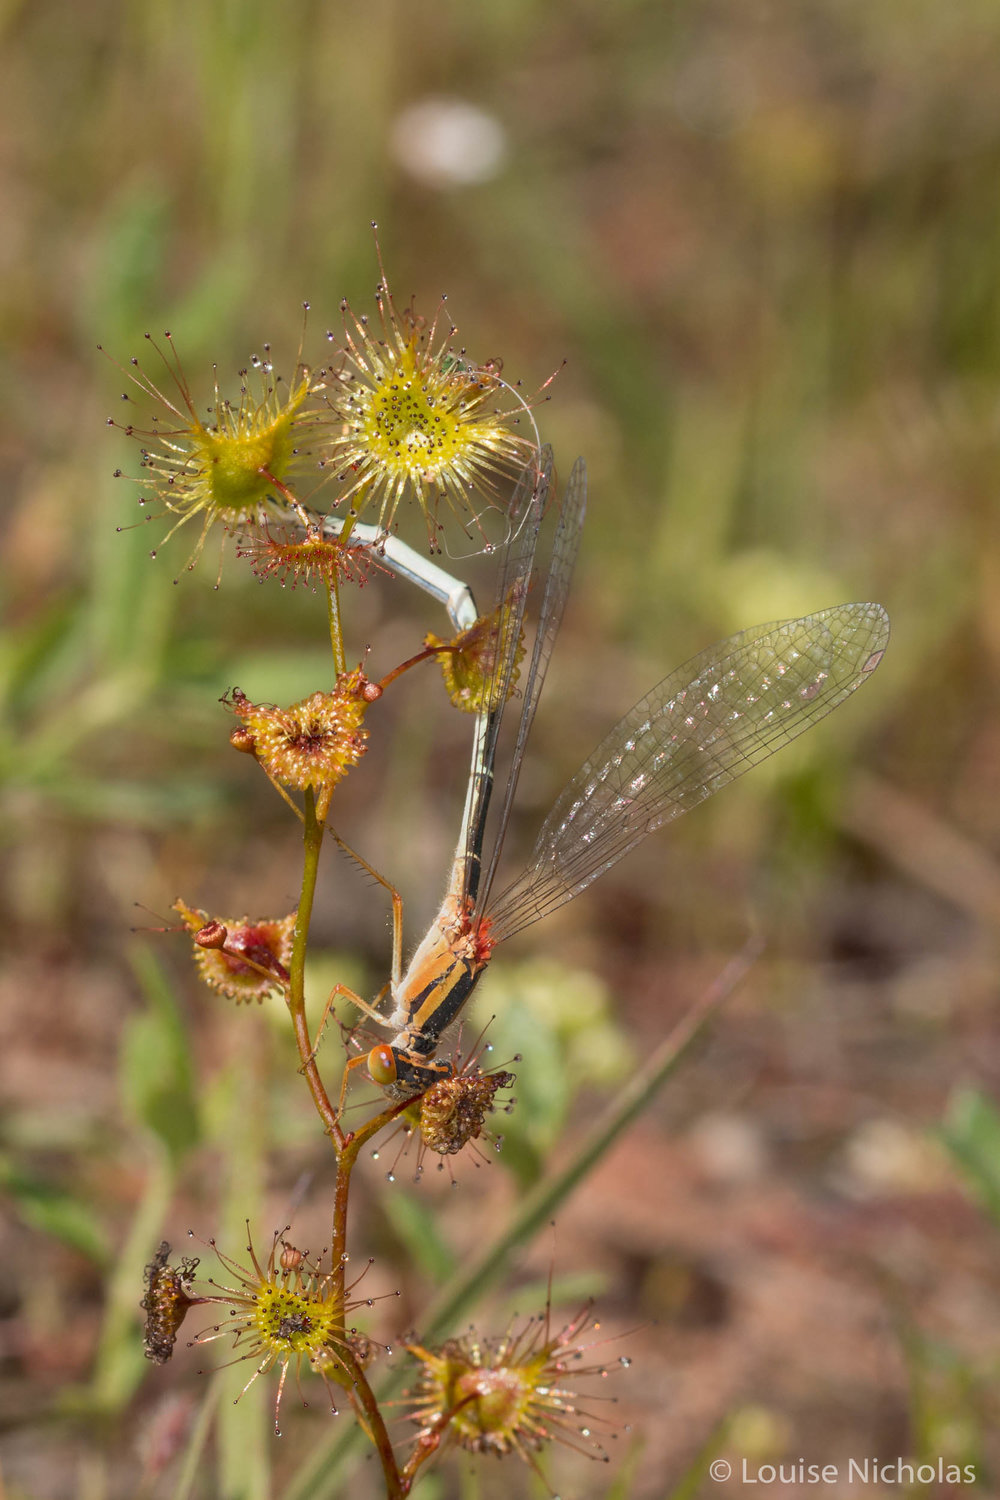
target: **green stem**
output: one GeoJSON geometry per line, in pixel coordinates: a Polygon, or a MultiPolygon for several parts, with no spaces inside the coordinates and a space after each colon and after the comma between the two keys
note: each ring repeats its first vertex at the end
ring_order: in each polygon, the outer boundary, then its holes
{"type": "Polygon", "coordinates": [[[341,1132],[334,1200],[332,1239],[333,1272],[342,1297],[344,1292],[346,1262],[347,1210],[351,1175],[361,1149],[373,1136],[407,1108],[409,1101],[403,1101],[382,1112],[355,1132],[344,1136],[341,1132]]]}
{"type": "Polygon", "coordinates": [[[352,1398],[363,1414],[363,1425],[370,1440],[379,1455],[386,1486],[386,1500],[403,1500],[410,1488],[409,1484],[404,1484],[395,1458],[392,1441],[388,1433],[376,1396],[368,1382],[364,1370],[349,1351],[340,1356],[352,1381],[352,1398]]]}
{"type": "Polygon", "coordinates": [[[339,590],[339,582],[335,576],[326,583],[329,628],[335,668],[338,677],[346,671],[346,658],[340,607],[339,590]]]}
{"type": "Polygon", "coordinates": [[[404,673],[419,664],[425,661],[447,653],[457,654],[457,647],[444,645],[427,647],[398,666],[379,681],[379,685],[383,690],[404,673]]]}
{"type": "MultiPolygon", "coordinates": [[[[353,1403],[359,1408],[362,1428],[379,1455],[385,1480],[387,1500],[402,1500],[411,1486],[401,1478],[390,1438],[380,1408],[378,1399],[369,1384],[364,1369],[347,1346],[338,1354],[350,1382],[349,1389],[353,1403]]],[[[393,1111],[386,1111],[356,1134],[347,1136],[338,1154],[333,1216],[332,1267],[334,1286],[346,1312],[346,1242],[348,1201],[351,1175],[361,1149],[367,1140],[392,1117],[393,1111]]]]}
{"type": "MultiPolygon", "coordinates": [[[[345,1295],[347,1210],[351,1173],[362,1145],[385,1120],[375,1121],[354,1136],[346,1137],[318,1072],[305,1013],[305,963],[312,909],[314,904],[320,854],[325,832],[324,818],[318,817],[313,789],[307,787],[304,798],[304,869],[289,970],[287,1002],[302,1066],[315,1105],[338,1155],[335,1189],[333,1240],[331,1250],[333,1283],[343,1305],[345,1295]]],[[[393,1447],[374,1394],[361,1367],[348,1349],[340,1356],[351,1381],[352,1397],[364,1414],[366,1431],[379,1456],[385,1479],[387,1500],[403,1500],[406,1492],[394,1456],[393,1447]]]]}

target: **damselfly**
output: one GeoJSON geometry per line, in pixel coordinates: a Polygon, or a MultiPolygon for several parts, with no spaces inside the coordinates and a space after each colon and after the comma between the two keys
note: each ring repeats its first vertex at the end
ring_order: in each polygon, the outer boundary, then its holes
{"type": "Polygon", "coordinates": [[[551,474],[550,454],[524,473],[515,496],[511,542],[503,559],[497,593],[498,613],[511,609],[513,629],[505,627],[488,702],[478,721],[463,827],[445,899],[404,974],[394,953],[391,1016],[377,1019],[394,1030],[391,1040],[373,1047],[366,1058],[369,1075],[395,1097],[416,1095],[448,1071],[448,1064],[433,1061],[443,1034],[461,1012],[499,943],[562,906],[616,864],[648,834],[687,811],[793,740],[847,698],[877,668],[889,639],[886,611],[876,603],[846,603],[803,617],[745,630],[707,649],[661,681],[623,717],[568,783],[542,825],[528,868],[492,901],[491,893],[529,732],[567,596],[585,506],[586,478],[582,459],[574,466],[558,516],[532,656],[526,672],[506,787],[488,852],[485,843],[499,733],[511,686],[516,652],[551,474]]]}

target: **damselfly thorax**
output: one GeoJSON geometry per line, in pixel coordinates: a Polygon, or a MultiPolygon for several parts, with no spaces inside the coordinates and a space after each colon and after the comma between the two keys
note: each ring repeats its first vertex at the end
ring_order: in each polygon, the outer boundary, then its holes
{"type": "Polygon", "coordinates": [[[393,1097],[405,1097],[430,1086],[449,1065],[431,1062],[445,1032],[458,1018],[487,965],[494,946],[488,935],[488,921],[475,915],[450,893],[413,957],[395,992],[395,1007],[386,1024],[396,1029],[390,1041],[373,1049],[368,1058],[369,1070],[393,1097]]]}

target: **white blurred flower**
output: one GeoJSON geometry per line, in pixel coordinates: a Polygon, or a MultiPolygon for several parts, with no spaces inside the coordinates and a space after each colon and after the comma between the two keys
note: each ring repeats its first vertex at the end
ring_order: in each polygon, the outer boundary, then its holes
{"type": "Polygon", "coordinates": [[[390,144],[392,154],[403,169],[422,182],[437,188],[459,187],[487,181],[497,173],[507,153],[506,133],[499,119],[479,107],[461,99],[431,96],[409,105],[398,114],[391,129],[390,144]]]}
{"type": "Polygon", "coordinates": [[[854,1198],[863,1199],[896,1194],[939,1193],[950,1184],[950,1169],[940,1145],[934,1138],[916,1126],[888,1118],[874,1118],[858,1126],[844,1145],[839,1186],[854,1198]]]}

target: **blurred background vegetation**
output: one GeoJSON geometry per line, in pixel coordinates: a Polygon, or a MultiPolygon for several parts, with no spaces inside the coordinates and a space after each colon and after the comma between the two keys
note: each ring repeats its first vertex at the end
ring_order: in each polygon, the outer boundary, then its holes
{"type": "MultiPolygon", "coordinates": [[[[197,992],[179,939],[130,935],[179,896],[224,915],[288,911],[297,899],[296,830],[251,765],[227,753],[226,686],[286,702],[317,687],[327,668],[320,600],[256,584],[214,551],[176,586],[192,537],[149,559],[152,527],[116,532],[136,520],[137,449],[103,425],[125,385],[96,343],[126,362],[148,330],[171,329],[200,404],[268,340],[290,373],[308,300],[305,358],[320,362],[342,298],[373,311],[375,218],[394,294],[430,314],[444,290],[468,351],[534,390],[566,359],[539,419],[563,472],[585,452],[593,497],[577,583],[524,779],[515,839],[527,842],[554,792],[608,725],[671,666],[733,629],[853,598],[879,598],[893,615],[894,639],[878,678],[817,733],[630,860],[594,892],[498,960],[482,1009],[500,1011],[498,1057],[528,1048],[510,1156],[522,1186],[618,1068],[659,1040],[756,924],[768,948],[705,1048],[510,1281],[561,1271],[598,1279],[607,1330],[631,1328],[632,1373],[622,1379],[621,1496],[669,1494],[708,1443],[766,1461],[939,1454],[996,1476],[997,1232],[963,1188],[960,1167],[996,1207],[996,947],[1000,905],[1000,420],[1000,107],[995,0],[617,0],[511,0],[501,5],[154,0],[4,5],[0,249],[4,635],[0,655],[4,933],[0,1065],[4,1096],[0,1402],[6,1496],[340,1494],[301,1475],[330,1418],[286,1392],[286,1437],[273,1444],[263,1380],[200,1449],[184,1448],[209,1385],[197,1350],[154,1373],[137,1352],[138,1272],[165,1233],[178,1244],[189,1225],[239,1251],[248,1214],[261,1242],[294,1211],[302,1242],[322,1243],[325,1160],[280,1020],[197,992]]],[[[395,694],[344,802],[343,831],[409,895],[411,937],[434,904],[456,827],[466,737],[426,679],[395,694]]],[[[375,1253],[380,1284],[406,1293],[394,1341],[440,1277],[503,1222],[517,1187],[501,1156],[489,1173],[460,1164],[460,1192],[387,1187],[375,1167],[358,1204],[359,1256],[375,1253]]],[[[374,991],[385,973],[387,936],[382,896],[331,859],[317,920],[317,993],[335,976],[374,991]]],[[[427,602],[376,579],[348,604],[350,649],[388,667],[440,622],[427,602]]],[[[503,1464],[474,1488],[462,1465],[441,1467],[426,1495],[530,1493],[535,1481],[503,1464]]],[[[611,1494],[609,1470],[574,1458],[552,1471],[576,1496],[611,1494]]]]}

